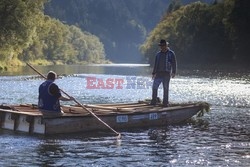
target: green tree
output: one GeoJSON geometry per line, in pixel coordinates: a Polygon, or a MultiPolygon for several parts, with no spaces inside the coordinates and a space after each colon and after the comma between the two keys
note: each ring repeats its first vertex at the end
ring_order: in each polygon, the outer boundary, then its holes
{"type": "Polygon", "coordinates": [[[41,16],[41,10],[43,7],[44,0],[40,0],[36,1],[30,0],[22,1],[24,0],[1,0],[0,3],[0,56],[2,61],[11,62],[11,60],[16,59],[19,54],[32,43],[32,39],[35,34],[36,22],[35,20],[41,16]]]}
{"type": "Polygon", "coordinates": [[[33,62],[39,60],[47,62],[60,63],[78,63],[82,61],[94,63],[100,63],[105,61],[105,53],[104,48],[98,37],[86,32],[82,32],[77,26],[70,26],[43,14],[43,6],[46,0],[1,0],[0,4],[0,70],[5,63],[5,66],[13,65],[13,66],[22,64],[21,61],[28,61],[33,62]]]}
{"type": "Polygon", "coordinates": [[[197,2],[181,7],[177,10],[166,14],[161,21],[150,34],[145,42],[141,47],[141,51],[151,64],[153,63],[155,54],[157,51],[157,44],[160,39],[163,38],[167,39],[170,43],[170,47],[177,53],[178,61],[182,64],[225,64],[235,62],[246,62],[249,58],[247,48],[247,44],[250,38],[250,27],[249,20],[250,16],[248,8],[250,5],[248,1],[232,0],[225,0],[225,1],[210,5],[205,3],[197,2]]]}

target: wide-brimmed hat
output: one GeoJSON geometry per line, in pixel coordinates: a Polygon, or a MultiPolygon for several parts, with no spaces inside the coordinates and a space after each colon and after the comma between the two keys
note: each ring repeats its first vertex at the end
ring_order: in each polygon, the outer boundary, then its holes
{"type": "Polygon", "coordinates": [[[160,46],[170,45],[169,44],[169,42],[165,42],[167,41],[163,39],[162,38],[158,44],[160,46]]]}

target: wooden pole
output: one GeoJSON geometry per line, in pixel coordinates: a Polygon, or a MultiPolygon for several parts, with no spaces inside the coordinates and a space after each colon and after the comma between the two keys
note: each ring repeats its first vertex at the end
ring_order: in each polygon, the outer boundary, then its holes
{"type": "MultiPolygon", "coordinates": [[[[119,139],[121,138],[121,134],[116,131],[112,128],[106,123],[102,120],[95,114],[91,111],[85,107],[79,102],[74,98],[73,97],[73,101],[80,106],[85,110],[88,112],[100,122],[103,124],[117,135],[118,140],[119,139]]],[[[46,77],[31,65],[28,63],[26,63],[27,65],[41,76],[45,79],[47,79],[46,77]]],[[[64,94],[70,98],[72,97],[67,93],[61,89],[59,90],[64,93],[64,94]]]]}

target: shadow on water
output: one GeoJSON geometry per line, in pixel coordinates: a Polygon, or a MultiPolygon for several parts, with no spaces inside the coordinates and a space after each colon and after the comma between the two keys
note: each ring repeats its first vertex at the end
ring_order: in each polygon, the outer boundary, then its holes
{"type": "MultiPolygon", "coordinates": [[[[36,148],[36,151],[39,156],[39,160],[40,159],[39,165],[46,166],[50,166],[59,165],[58,163],[57,165],[59,157],[60,158],[62,158],[66,155],[65,154],[64,150],[61,145],[54,141],[48,141],[41,144],[36,148]]],[[[62,163],[61,165],[63,165],[62,163]]]]}

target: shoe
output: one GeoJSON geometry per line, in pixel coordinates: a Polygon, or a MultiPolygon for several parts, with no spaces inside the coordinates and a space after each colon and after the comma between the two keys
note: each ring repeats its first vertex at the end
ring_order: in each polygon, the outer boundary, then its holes
{"type": "Polygon", "coordinates": [[[169,104],[163,104],[163,107],[169,107],[169,104]]]}
{"type": "Polygon", "coordinates": [[[161,103],[162,102],[160,98],[158,96],[156,100],[157,103],[161,103]]]}
{"type": "Polygon", "coordinates": [[[151,101],[150,104],[151,105],[156,105],[156,102],[155,101],[151,101]]]}
{"type": "Polygon", "coordinates": [[[156,103],[152,103],[152,102],[148,105],[156,105],[156,103]]]}

